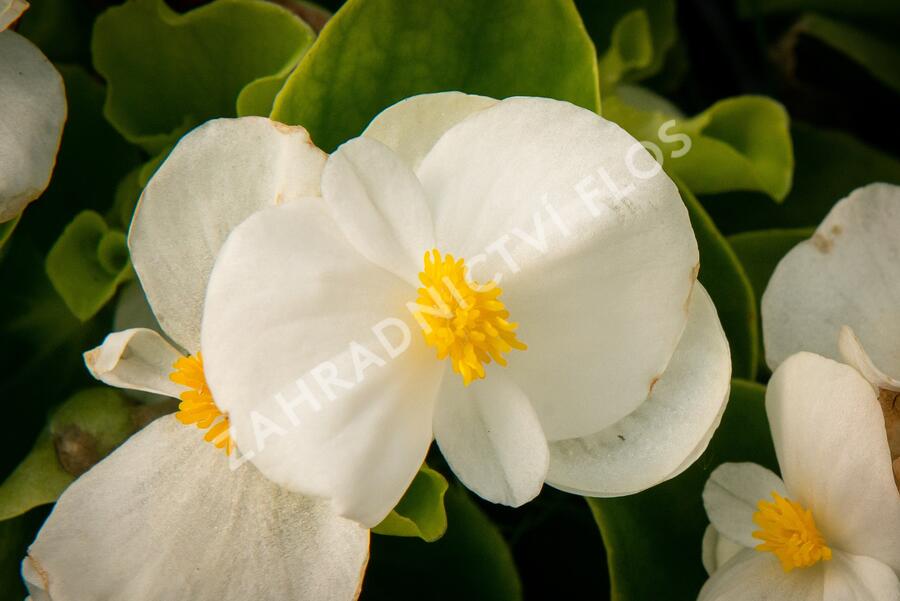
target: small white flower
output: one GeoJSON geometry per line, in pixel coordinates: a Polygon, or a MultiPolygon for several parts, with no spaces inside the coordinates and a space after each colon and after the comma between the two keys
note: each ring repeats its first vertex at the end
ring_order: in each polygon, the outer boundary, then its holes
{"type": "MultiPolygon", "coordinates": [[[[255,213],[231,233],[213,269],[204,311],[202,341],[207,377],[218,405],[229,415],[236,444],[267,477],[289,489],[333,500],[337,512],[372,527],[394,507],[419,468],[434,438],[457,477],[486,500],[517,506],[536,496],[545,481],[559,488],[599,497],[639,491],[679,474],[702,453],[720,420],[728,394],[731,358],[712,302],[697,281],[698,252],[688,216],[676,188],[644,149],[618,126],[572,104],[540,98],[493,99],[448,93],[414,97],[384,111],[361,137],[348,142],[329,157],[323,171],[321,195],[255,213]]],[[[281,171],[261,171],[254,180],[293,174],[287,162],[281,171]]],[[[196,186],[194,173],[185,172],[173,186],[196,186]]],[[[166,277],[184,279],[175,265],[166,277]]]]}
{"type": "Polygon", "coordinates": [[[785,360],[775,372],[767,389],[766,408],[783,479],[757,464],[723,464],[712,473],[702,496],[712,525],[704,538],[703,563],[712,574],[699,595],[700,601],[900,601],[900,495],[893,483],[883,422],[873,387],[853,368],[810,353],[799,353],[785,360]]]}
{"type": "Polygon", "coordinates": [[[895,477],[900,487],[900,313],[900,187],[886,184],[873,184],[857,190],[836,204],[811,239],[798,245],[785,256],[775,270],[762,299],[762,319],[767,362],[773,369],[793,353],[803,350],[840,360],[856,368],[876,389],[884,417],[895,477]]]}
{"type": "Polygon", "coordinates": [[[63,494],[23,561],[23,575],[35,600],[52,599],[155,601],[178,599],[197,601],[281,601],[287,599],[353,599],[358,595],[368,555],[369,532],[354,522],[335,515],[328,502],[284,490],[248,464],[232,471],[228,455],[215,447],[231,450],[227,417],[220,412],[206,385],[198,345],[203,298],[208,275],[218,249],[232,227],[254,211],[293,196],[317,193],[324,155],[312,145],[303,128],[288,128],[265,119],[214,120],[185,136],[145,189],[135,215],[129,238],[132,261],[166,335],[191,356],[186,356],[154,330],[138,328],[110,334],[101,346],[85,354],[86,363],[95,376],[111,385],[182,398],[179,413],[157,419],[71,485],[63,494]]]}
{"type": "Polygon", "coordinates": [[[28,8],[28,3],[21,0],[0,0],[0,129],[3,133],[0,137],[0,223],[13,219],[19,215],[28,203],[37,198],[48,185],[55,162],[67,110],[62,78],[47,58],[30,41],[8,28],[28,8]]]}

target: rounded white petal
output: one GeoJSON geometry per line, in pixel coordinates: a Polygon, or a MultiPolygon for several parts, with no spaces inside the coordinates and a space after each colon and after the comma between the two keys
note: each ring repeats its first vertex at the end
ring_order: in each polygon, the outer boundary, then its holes
{"type": "Polygon", "coordinates": [[[28,203],[40,196],[49,183],[60,142],[67,111],[63,80],[51,63],[36,46],[24,37],[10,30],[0,31],[0,129],[3,133],[0,137],[0,223],[10,220],[19,215],[28,203]]]}
{"type": "Polygon", "coordinates": [[[356,138],[342,145],[328,160],[322,175],[322,193],[326,206],[350,243],[366,258],[377,265],[402,277],[412,286],[418,286],[418,273],[423,269],[423,255],[434,247],[433,222],[420,183],[414,174],[400,158],[380,142],[365,138],[356,138]]]}
{"type": "Polygon", "coordinates": [[[134,328],[109,334],[100,346],[84,353],[85,364],[92,375],[99,380],[116,387],[153,393],[178,398],[185,388],[169,379],[174,363],[183,356],[156,331],[144,328],[134,328]]]}
{"type": "Polygon", "coordinates": [[[481,282],[502,275],[503,301],[520,328],[517,334],[530,349],[511,355],[509,372],[533,402],[549,441],[592,434],[620,420],[646,399],[651,386],[665,370],[684,328],[698,261],[697,248],[686,210],[676,188],[642,146],[618,126],[586,110],[564,102],[534,98],[512,98],[472,115],[443,134],[417,171],[433,209],[437,247],[476,264],[474,277],[481,282]]]}
{"type": "Polygon", "coordinates": [[[261,476],[251,464],[231,471],[227,455],[202,440],[203,433],[168,416],[151,424],[70,486],[59,501],[28,552],[32,566],[41,577],[41,587],[55,601],[95,599],[227,601],[303,599],[353,599],[357,593],[368,556],[368,532],[352,522],[333,515],[327,503],[285,491],[261,476]]]}
{"type": "Polygon", "coordinates": [[[263,207],[306,196],[319,196],[320,175],[327,156],[313,145],[306,130],[300,127],[289,127],[258,116],[235,119],[217,119],[200,126],[182,138],[145,188],[138,203],[129,233],[129,245],[133,264],[156,316],[166,333],[179,345],[193,353],[199,349],[200,325],[207,280],[218,250],[231,230],[251,214],[263,207]]]}
{"type": "Polygon", "coordinates": [[[884,373],[872,360],[859,339],[849,326],[842,326],[839,335],[839,353],[844,362],[853,367],[862,374],[864,378],[878,389],[884,389],[894,391],[900,391],[900,381],[884,373]]]}
{"type": "Polygon", "coordinates": [[[545,480],[549,459],[547,443],[536,414],[527,397],[500,369],[488,370],[486,378],[465,386],[456,374],[448,373],[435,409],[434,424],[435,439],[452,470],[465,485],[486,500],[515,507],[522,505],[538,495],[545,480]]]}
{"type": "Polygon", "coordinates": [[[363,133],[363,136],[377,140],[389,147],[414,169],[418,167],[424,157],[442,135],[454,125],[474,113],[494,105],[499,101],[492,98],[458,92],[442,92],[414,96],[403,100],[389,107],[377,115],[363,133]]]}
{"type": "Polygon", "coordinates": [[[900,582],[896,573],[888,566],[870,557],[858,556],[840,552],[836,552],[831,560],[825,564],[825,580],[823,601],[900,601],[900,582]]]}
{"type": "Polygon", "coordinates": [[[735,542],[749,548],[759,545],[762,541],[753,537],[753,533],[760,528],[753,523],[753,515],[758,510],[757,505],[760,500],[773,501],[772,493],[776,492],[783,497],[789,496],[782,480],[770,470],[753,463],[725,463],[716,468],[711,474],[703,490],[703,502],[709,519],[718,532],[735,542]]]}
{"type": "Polygon", "coordinates": [[[706,571],[710,575],[714,573],[718,568],[726,563],[746,547],[735,542],[718,532],[712,524],[706,527],[702,541],[702,562],[706,571]]]}
{"type": "Polygon", "coordinates": [[[0,0],[0,33],[6,29],[22,15],[29,6],[28,2],[21,0],[0,0]]]}
{"type": "Polygon", "coordinates": [[[873,184],[857,190],[835,205],[811,239],[798,245],[783,258],[775,270],[762,299],[762,320],[767,364],[773,369],[793,353],[808,350],[838,360],[838,334],[843,325],[849,325],[860,339],[874,363],[892,375],[900,375],[900,235],[900,187],[886,184],[873,184]]]}
{"type": "Polygon", "coordinates": [[[784,572],[775,554],[747,549],[738,554],[714,573],[701,590],[697,601],[823,601],[825,562],[821,562],[811,567],[803,569],[796,569],[788,573],[784,572]]]}
{"type": "Polygon", "coordinates": [[[874,389],[855,369],[814,354],[799,353],[785,360],[774,373],[767,390],[766,407],[781,471],[791,498],[810,510],[828,545],[853,554],[871,556],[900,571],[900,495],[894,482],[883,416],[874,389]]]}
{"type": "Polygon", "coordinates": [[[719,424],[728,399],[731,368],[729,347],[713,304],[704,288],[698,283],[692,296],[688,325],[668,367],[652,390],[647,400],[628,416],[596,434],[579,438],[552,442],[548,483],[564,490],[590,496],[615,496],[643,490],[679,474],[701,455],[719,424]]]}
{"type": "Polygon", "coordinates": [[[414,287],[362,257],[335,224],[322,200],[304,200],[259,212],[235,229],[222,249],[210,279],[203,324],[204,365],[208,382],[219,407],[229,414],[236,444],[268,478],[292,490],[332,499],[338,513],[374,527],[396,504],[420,467],[432,439],[433,406],[445,364],[434,359],[404,304],[415,296],[414,287]],[[377,335],[384,327],[384,342],[377,335]]]}

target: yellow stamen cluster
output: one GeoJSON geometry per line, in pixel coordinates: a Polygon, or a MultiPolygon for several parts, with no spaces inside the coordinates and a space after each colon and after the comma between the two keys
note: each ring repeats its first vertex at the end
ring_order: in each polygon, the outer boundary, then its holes
{"type": "Polygon", "coordinates": [[[185,425],[194,424],[202,430],[208,430],[204,438],[230,455],[233,449],[233,442],[229,434],[230,423],[228,417],[219,410],[207,385],[203,368],[202,353],[178,359],[173,366],[175,370],[170,376],[171,380],[188,388],[188,390],[180,394],[179,410],[174,416],[185,425]]]}
{"type": "Polygon", "coordinates": [[[818,530],[811,512],[792,500],[781,497],[778,493],[773,491],[772,495],[775,501],[760,500],[757,505],[758,509],[752,519],[762,530],[753,533],[754,537],[765,542],[756,547],[757,550],[771,552],[777,556],[785,572],[789,572],[795,568],[809,567],[820,561],[830,560],[833,552],[825,543],[824,538],[818,530]]]}
{"type": "Polygon", "coordinates": [[[418,276],[424,287],[419,288],[414,314],[422,327],[426,342],[437,349],[437,359],[449,357],[455,372],[461,376],[465,385],[485,376],[484,366],[493,360],[504,367],[507,363],[503,355],[515,349],[524,350],[528,347],[517,339],[515,332],[518,324],[508,322],[509,312],[500,300],[502,289],[493,283],[482,286],[467,280],[467,268],[463,259],[455,259],[450,253],[444,256],[436,249],[425,254],[423,271],[418,276]]]}

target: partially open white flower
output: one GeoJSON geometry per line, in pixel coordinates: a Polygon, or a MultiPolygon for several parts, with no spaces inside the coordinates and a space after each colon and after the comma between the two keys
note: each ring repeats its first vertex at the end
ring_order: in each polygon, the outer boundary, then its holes
{"type": "Polygon", "coordinates": [[[775,270],[762,299],[762,319],[767,362],[773,369],[792,353],[805,350],[843,361],[855,367],[875,388],[883,411],[896,479],[900,486],[900,329],[900,185],[873,184],[857,190],[836,204],[811,239],[798,245],[785,256],[775,270]]]}
{"type": "Polygon", "coordinates": [[[138,328],[110,334],[101,346],[85,354],[86,363],[95,376],[111,385],[182,398],[179,413],[156,420],[66,489],[23,562],[23,575],[35,599],[156,601],[174,599],[229,601],[303,599],[351,599],[357,597],[368,556],[369,531],[335,514],[328,502],[284,490],[247,464],[232,470],[229,458],[228,418],[220,412],[205,383],[198,343],[201,311],[207,278],[218,248],[233,226],[258,209],[298,195],[317,194],[324,155],[311,144],[305,129],[285,127],[265,119],[214,120],[185,136],[146,187],[135,214],[129,239],[132,260],[164,332],[191,356],[185,356],[155,330],[138,328]]]}
{"type": "Polygon", "coordinates": [[[766,407],[783,480],[765,468],[749,463],[722,465],[712,473],[702,496],[712,525],[704,539],[704,564],[712,575],[700,593],[700,601],[897,601],[900,597],[900,497],[893,481],[882,417],[871,385],[852,368],[812,353],[799,353],[785,360],[772,377],[766,394],[766,407]]]}
{"type": "Polygon", "coordinates": [[[594,496],[627,494],[650,487],[681,472],[702,453],[720,419],[728,394],[730,363],[728,346],[709,296],[697,282],[698,251],[687,213],[675,186],[641,146],[618,126],[569,103],[537,98],[492,99],[449,93],[414,97],[384,111],[362,137],[346,143],[327,159],[322,178],[322,195],[259,211],[234,230],[222,249],[210,279],[203,320],[202,343],[208,381],[219,406],[229,415],[236,444],[268,478],[290,489],[333,500],[337,511],[366,525],[376,525],[395,505],[421,465],[433,437],[458,478],[486,500],[517,506],[536,496],[544,483],[594,496]]]}
{"type": "Polygon", "coordinates": [[[28,203],[40,196],[49,183],[60,142],[67,111],[62,78],[50,62],[35,45],[22,36],[7,28],[29,7],[23,0],[0,0],[0,129],[3,133],[0,137],[0,223],[13,219],[19,215],[28,203]]]}

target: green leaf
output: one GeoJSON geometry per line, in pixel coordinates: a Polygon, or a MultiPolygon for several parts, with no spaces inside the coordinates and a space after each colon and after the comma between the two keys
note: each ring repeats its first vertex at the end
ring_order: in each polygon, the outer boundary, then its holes
{"type": "Polygon", "coordinates": [[[386,518],[371,531],[377,534],[407,537],[418,537],[428,542],[436,541],[444,535],[447,527],[447,517],[444,505],[444,497],[448,487],[446,479],[438,472],[423,464],[410,486],[398,504],[386,518]]]}
{"type": "Polygon", "coordinates": [[[771,99],[757,96],[740,96],[719,101],[695,117],[686,119],[658,111],[645,111],[628,104],[619,96],[605,97],[603,115],[619,124],[639,140],[653,143],[659,149],[667,171],[677,175],[696,195],[736,190],[747,190],[764,192],[776,200],[782,200],[790,190],[794,165],[788,115],[783,106],[771,99]]]}
{"type": "Polygon", "coordinates": [[[602,534],[607,552],[613,601],[643,601],[662,598],[668,601],[695,601],[700,588],[707,577],[701,561],[702,537],[708,522],[702,503],[701,493],[710,473],[721,463],[732,461],[750,461],[777,470],[777,464],[765,413],[764,398],[765,388],[759,384],[733,379],[730,400],[721,424],[707,450],[695,464],[675,479],[633,496],[605,499],[587,499],[602,534]]]}
{"type": "Polygon", "coordinates": [[[676,180],[682,197],[688,209],[700,252],[700,267],[699,280],[710,294],[730,344],[734,377],[752,379],[757,373],[760,347],[757,305],[755,301],[751,284],[736,254],[694,195],[682,184],[676,180]]]}
{"type": "Polygon", "coordinates": [[[184,14],[175,13],[161,0],[130,0],[123,5],[111,8],[96,20],[92,42],[93,61],[98,72],[106,78],[109,87],[104,113],[112,124],[129,140],[155,154],[190,128],[211,118],[235,116],[237,99],[243,88],[259,78],[287,73],[296,64],[312,42],[314,33],[302,20],[274,3],[251,0],[218,0],[184,14]]]}
{"type": "Polygon", "coordinates": [[[134,432],[135,426],[129,404],[113,389],[100,387],[85,390],[74,395],[58,408],[49,421],[48,427],[41,434],[31,451],[0,487],[0,520],[6,520],[23,514],[34,507],[54,502],[74,479],[108,454],[134,432]]]}
{"type": "Polygon", "coordinates": [[[453,485],[447,490],[445,499],[449,524],[446,535],[435,543],[426,543],[419,539],[381,536],[373,537],[371,556],[362,593],[361,600],[390,599],[395,601],[429,599],[437,601],[445,600],[474,599],[514,601],[522,598],[521,586],[510,549],[497,529],[459,485],[453,485]]]}
{"type": "Polygon", "coordinates": [[[124,233],[108,227],[103,217],[92,211],[83,211],[71,222],[51,249],[46,259],[46,270],[52,284],[72,312],[83,321],[89,319],[113,297],[119,284],[131,277],[133,273],[130,266],[124,233]]]}
{"type": "Polygon", "coordinates": [[[791,192],[781,205],[776,205],[757,195],[732,194],[721,197],[704,197],[704,204],[720,228],[727,233],[761,229],[814,227],[820,223],[836,202],[858,187],[874,182],[900,183],[900,161],[864,144],[852,136],[842,132],[817,128],[807,124],[796,122],[791,125],[797,167],[791,192]]]}
{"type": "Polygon", "coordinates": [[[815,38],[850,57],[864,68],[873,76],[894,90],[900,93],[900,48],[894,40],[885,39],[873,33],[845,23],[816,14],[806,14],[797,22],[788,35],[793,39],[800,35],[807,35],[815,38]]]}
{"type": "Polygon", "coordinates": [[[606,86],[611,87],[621,81],[638,81],[654,75],[662,69],[667,54],[677,41],[678,33],[675,17],[675,2],[671,0],[576,0],[576,4],[600,57],[600,75],[605,95],[606,86]]]}
{"type": "Polygon", "coordinates": [[[21,217],[21,214],[11,220],[1,223],[0,224],[0,250],[1,250],[14,231],[21,217]]]}
{"type": "Polygon", "coordinates": [[[500,98],[518,95],[549,97],[568,101],[591,110],[599,109],[598,77],[595,52],[571,0],[495,0],[491,2],[472,2],[464,0],[376,0],[350,0],[329,22],[276,99],[271,117],[287,124],[306,126],[317,146],[330,151],[345,140],[358,135],[378,112],[402,99],[418,94],[454,90],[500,98]]]}
{"type": "MultiPolygon", "coordinates": [[[[800,228],[801,229],[755,231],[742,233],[730,236],[728,240],[749,278],[753,291],[758,314],[762,295],[779,261],[798,243],[812,236],[814,228],[800,228]]],[[[764,356],[760,321],[757,338],[760,358],[764,356]]],[[[761,377],[767,375],[768,371],[764,362],[760,362],[761,377]]]]}

